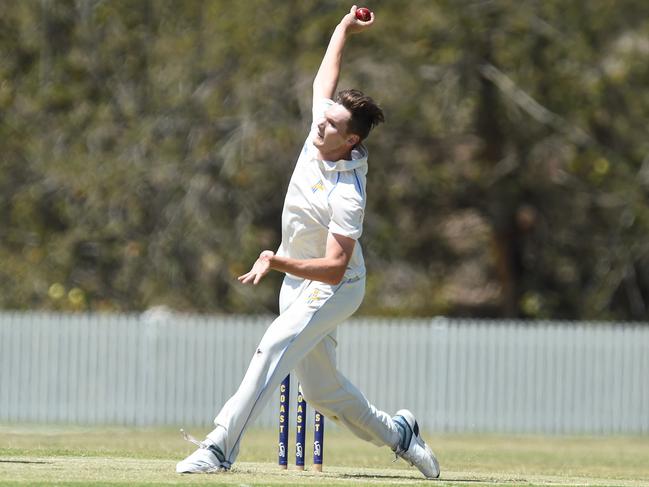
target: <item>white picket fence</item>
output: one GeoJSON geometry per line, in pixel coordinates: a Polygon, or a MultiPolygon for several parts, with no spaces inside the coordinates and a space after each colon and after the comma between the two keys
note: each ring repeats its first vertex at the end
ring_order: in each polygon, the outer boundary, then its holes
{"type": "MultiPolygon", "coordinates": [[[[593,434],[649,434],[649,324],[635,324],[469,321],[438,318],[430,320],[353,319],[338,329],[339,367],[378,408],[391,412],[406,406],[415,412],[424,429],[440,432],[588,433],[593,434]]],[[[23,313],[0,313],[0,422],[192,426],[208,426],[221,405],[235,391],[262,334],[273,317],[195,316],[155,313],[140,315],[70,315],[23,313]]],[[[277,427],[277,401],[270,403],[257,421],[258,426],[277,427]]]]}

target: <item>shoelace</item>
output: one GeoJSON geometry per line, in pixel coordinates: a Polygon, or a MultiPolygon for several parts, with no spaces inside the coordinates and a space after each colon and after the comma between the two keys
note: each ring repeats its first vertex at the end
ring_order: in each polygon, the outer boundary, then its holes
{"type": "Polygon", "coordinates": [[[393,451],[395,455],[395,457],[392,463],[396,463],[400,458],[402,459],[412,466],[414,466],[413,462],[399,455],[406,452],[408,450],[405,450],[398,446],[396,450],[393,451]]]}
{"type": "Polygon", "coordinates": [[[414,466],[414,463],[412,462],[411,461],[399,456],[399,454],[405,452],[405,450],[402,450],[398,448],[398,449],[394,451],[395,457],[392,463],[395,463],[401,458],[411,465],[412,466],[414,466]]]}
{"type": "Polygon", "coordinates": [[[206,448],[206,446],[204,443],[200,442],[194,437],[186,432],[185,430],[181,428],[180,431],[183,437],[183,439],[189,442],[194,444],[200,448],[206,448]]]}
{"type": "Polygon", "coordinates": [[[220,463],[218,467],[219,470],[229,470],[231,464],[226,461],[222,451],[218,447],[214,445],[210,445],[199,441],[194,437],[181,428],[180,431],[182,435],[184,440],[194,444],[200,448],[209,450],[215,455],[217,459],[220,463]]]}

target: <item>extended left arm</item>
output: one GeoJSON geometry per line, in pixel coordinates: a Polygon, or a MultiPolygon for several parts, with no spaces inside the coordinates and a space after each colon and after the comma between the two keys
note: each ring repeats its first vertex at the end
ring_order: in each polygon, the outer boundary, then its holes
{"type": "Polygon", "coordinates": [[[325,256],[321,258],[309,259],[294,259],[275,255],[272,251],[266,250],[262,252],[250,271],[237,279],[244,284],[251,283],[256,284],[272,269],[307,279],[335,285],[341,282],[353,251],[356,241],[350,237],[329,233],[327,238],[325,256]]]}

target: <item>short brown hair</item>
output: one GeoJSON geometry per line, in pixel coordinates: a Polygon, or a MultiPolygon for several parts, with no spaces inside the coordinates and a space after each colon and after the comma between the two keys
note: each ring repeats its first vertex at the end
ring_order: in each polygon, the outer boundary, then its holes
{"type": "Polygon", "coordinates": [[[375,103],[373,99],[365,95],[360,91],[355,89],[339,90],[335,101],[345,107],[351,114],[351,118],[348,125],[347,132],[358,135],[362,141],[369,135],[371,129],[380,123],[384,122],[384,115],[382,109],[375,103]]]}

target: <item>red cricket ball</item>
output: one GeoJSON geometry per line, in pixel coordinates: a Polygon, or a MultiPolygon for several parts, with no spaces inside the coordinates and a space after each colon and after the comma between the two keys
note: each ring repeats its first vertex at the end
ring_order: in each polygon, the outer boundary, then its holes
{"type": "Polygon", "coordinates": [[[357,19],[366,22],[371,20],[371,12],[368,8],[362,7],[356,9],[355,15],[357,19]]]}

